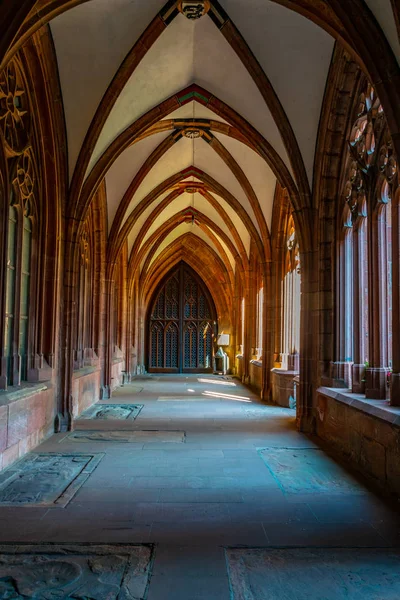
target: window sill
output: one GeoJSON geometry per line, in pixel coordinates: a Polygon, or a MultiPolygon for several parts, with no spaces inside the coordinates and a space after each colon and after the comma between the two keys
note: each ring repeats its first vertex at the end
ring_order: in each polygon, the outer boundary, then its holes
{"type": "Polygon", "coordinates": [[[341,388],[335,388],[321,387],[316,391],[319,393],[367,414],[372,417],[374,417],[391,424],[400,427],[400,408],[391,406],[390,405],[388,400],[380,400],[366,399],[365,395],[352,393],[341,388]]]}
{"type": "Polygon", "coordinates": [[[0,391],[0,406],[6,406],[15,402],[19,400],[24,399],[37,394],[48,389],[50,386],[43,383],[36,383],[32,384],[24,382],[18,387],[11,387],[7,390],[0,391]]]}

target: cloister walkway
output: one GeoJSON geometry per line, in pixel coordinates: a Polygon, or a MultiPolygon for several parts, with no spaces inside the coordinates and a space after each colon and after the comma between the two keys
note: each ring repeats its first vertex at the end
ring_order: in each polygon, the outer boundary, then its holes
{"type": "Polygon", "coordinates": [[[54,435],[36,449],[36,453],[77,453],[101,455],[101,459],[64,508],[43,506],[0,507],[0,543],[64,543],[155,544],[150,581],[147,591],[148,600],[209,600],[289,598],[321,598],[318,593],[304,587],[303,576],[310,567],[318,566],[315,586],[328,559],[332,560],[331,573],[350,560],[376,563],[376,556],[397,554],[394,547],[400,547],[400,516],[396,509],[370,491],[365,484],[331,458],[311,439],[295,430],[294,411],[260,403],[256,396],[235,379],[204,375],[140,377],[115,392],[109,405],[136,404],[136,419],[78,419],[73,435],[64,433],[54,435]],[[300,591],[286,596],[285,569],[268,583],[269,593],[276,586],[276,594],[269,596],[262,586],[267,563],[262,548],[275,552],[269,564],[298,564],[297,578],[300,591]],[[343,561],[331,559],[335,552],[342,552],[343,561]],[[247,548],[256,548],[251,555],[241,556],[247,548]],[[237,556],[226,549],[239,547],[237,556]],[[347,553],[346,548],[360,548],[347,553]]]}

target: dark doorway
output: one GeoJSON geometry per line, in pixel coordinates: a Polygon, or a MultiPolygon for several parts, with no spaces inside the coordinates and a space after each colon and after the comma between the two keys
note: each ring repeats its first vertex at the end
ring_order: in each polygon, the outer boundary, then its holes
{"type": "Polygon", "coordinates": [[[148,314],[147,324],[147,349],[148,363],[147,368],[149,372],[191,373],[213,371],[213,353],[214,339],[216,332],[216,314],[215,307],[210,294],[205,284],[193,270],[185,263],[181,261],[163,280],[153,296],[148,314]]]}

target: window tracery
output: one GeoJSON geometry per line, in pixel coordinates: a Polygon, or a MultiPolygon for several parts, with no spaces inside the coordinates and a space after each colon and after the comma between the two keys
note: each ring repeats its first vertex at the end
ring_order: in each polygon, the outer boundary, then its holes
{"type": "Polygon", "coordinates": [[[342,198],[339,260],[338,264],[339,308],[337,339],[339,362],[353,364],[351,371],[347,368],[339,369],[338,375],[356,392],[362,392],[367,382],[367,392],[372,397],[384,397],[386,392],[378,381],[372,381],[378,371],[383,372],[391,366],[391,200],[397,181],[397,162],[381,104],[373,87],[366,80],[361,88],[355,110],[353,124],[349,133],[342,198]],[[369,382],[365,374],[365,366],[369,374],[369,382]]]}
{"type": "Polygon", "coordinates": [[[29,371],[33,350],[33,340],[30,331],[30,318],[33,313],[33,308],[30,304],[32,277],[32,249],[34,241],[34,219],[36,212],[34,162],[31,148],[13,159],[14,172],[11,183],[11,192],[8,217],[8,230],[6,292],[4,351],[6,367],[7,386],[14,385],[20,385],[21,381],[28,380],[29,371]]]}
{"type": "Polygon", "coordinates": [[[7,152],[10,157],[18,155],[26,150],[29,144],[29,128],[30,124],[28,108],[28,101],[22,80],[21,72],[15,61],[11,61],[0,75],[0,128],[7,152]]]}

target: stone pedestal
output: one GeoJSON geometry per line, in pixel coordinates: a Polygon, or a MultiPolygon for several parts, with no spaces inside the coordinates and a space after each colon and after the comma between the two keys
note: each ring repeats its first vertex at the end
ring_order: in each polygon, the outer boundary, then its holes
{"type": "Polygon", "coordinates": [[[400,373],[391,373],[390,380],[390,389],[391,405],[394,406],[400,406],[400,373]]]}
{"type": "Polygon", "coordinates": [[[366,385],[366,369],[364,364],[353,364],[352,369],[352,392],[359,394],[364,394],[366,385]]]}
{"type": "Polygon", "coordinates": [[[387,384],[387,380],[389,369],[385,368],[366,368],[366,385],[365,390],[366,398],[375,399],[385,399],[389,397],[389,388],[387,384]]]}
{"type": "Polygon", "coordinates": [[[352,388],[352,369],[353,363],[348,361],[339,361],[331,363],[331,371],[333,379],[339,382],[343,382],[344,387],[352,388]]]}
{"type": "Polygon", "coordinates": [[[271,371],[272,397],[273,402],[281,406],[294,409],[296,406],[294,384],[294,379],[298,373],[295,371],[288,371],[281,369],[277,369],[273,368],[271,371]]]}

